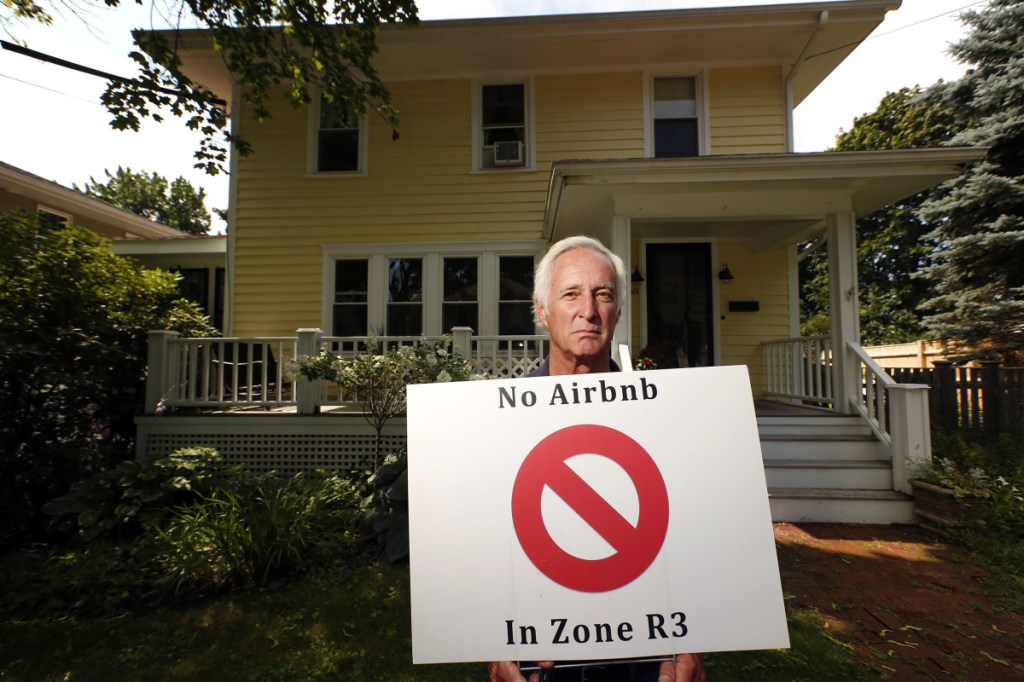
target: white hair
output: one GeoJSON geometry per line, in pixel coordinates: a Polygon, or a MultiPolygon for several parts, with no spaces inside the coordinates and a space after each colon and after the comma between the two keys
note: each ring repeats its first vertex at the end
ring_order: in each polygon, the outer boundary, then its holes
{"type": "Polygon", "coordinates": [[[604,257],[615,273],[615,291],[616,315],[621,313],[623,298],[628,290],[628,282],[626,269],[622,259],[593,237],[580,235],[565,238],[553,244],[537,266],[534,278],[534,321],[540,325],[538,307],[547,310],[548,298],[551,286],[551,279],[554,263],[559,257],[572,250],[583,248],[589,249],[604,257]]]}

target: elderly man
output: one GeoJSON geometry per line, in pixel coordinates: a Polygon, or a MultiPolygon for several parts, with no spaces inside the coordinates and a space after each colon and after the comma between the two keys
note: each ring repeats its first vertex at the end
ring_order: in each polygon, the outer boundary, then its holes
{"type": "MultiPolygon", "coordinates": [[[[579,236],[565,239],[553,245],[537,267],[534,285],[534,307],[536,319],[547,328],[550,340],[549,355],[542,366],[529,376],[543,376],[618,371],[610,352],[615,328],[621,314],[621,299],[627,289],[627,274],[622,260],[596,240],[589,237],[579,236]]],[[[610,663],[559,668],[552,662],[539,663],[543,670],[532,672],[528,682],[597,682],[702,682],[705,678],[702,659],[697,655],[683,654],[662,662],[619,661],[610,663]]],[[[527,682],[514,662],[504,661],[489,664],[490,679],[494,682],[527,682]]]]}

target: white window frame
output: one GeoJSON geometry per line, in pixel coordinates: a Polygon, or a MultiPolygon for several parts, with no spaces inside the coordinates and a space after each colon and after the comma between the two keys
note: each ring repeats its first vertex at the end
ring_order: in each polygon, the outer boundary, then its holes
{"type": "Polygon", "coordinates": [[[50,207],[45,204],[37,203],[35,211],[51,215],[57,218],[63,219],[65,224],[74,224],[74,218],[72,214],[56,209],[50,207]]]}
{"type": "MultiPolygon", "coordinates": [[[[333,329],[334,264],[336,260],[365,258],[369,260],[368,271],[368,330],[386,333],[387,305],[387,262],[394,258],[422,258],[424,262],[423,287],[423,334],[429,336],[441,336],[443,293],[443,257],[475,257],[479,259],[478,280],[479,329],[473,329],[475,335],[492,336],[498,334],[499,256],[531,256],[536,264],[544,254],[547,244],[542,240],[518,240],[512,241],[415,243],[399,244],[322,244],[322,298],[321,329],[329,330],[333,329]]],[[[535,333],[542,332],[535,327],[535,333]]]]}
{"type": "Polygon", "coordinates": [[[709,98],[706,89],[707,79],[703,70],[693,71],[684,69],[676,71],[667,71],[649,72],[645,75],[643,93],[643,104],[644,154],[645,158],[654,158],[655,145],[654,136],[654,80],[665,78],[693,78],[695,82],[695,89],[697,118],[698,156],[704,156],[711,153],[710,135],[708,122],[710,113],[709,108],[709,98]]]}
{"type": "Polygon", "coordinates": [[[317,92],[308,108],[307,131],[307,156],[306,173],[307,177],[333,178],[340,177],[362,177],[367,175],[368,163],[368,132],[369,122],[365,113],[358,118],[358,150],[357,169],[350,171],[318,171],[318,152],[322,97],[322,93],[317,92]]]}
{"type": "Polygon", "coordinates": [[[536,145],[534,99],[533,95],[534,85],[532,77],[511,77],[505,78],[474,80],[472,86],[472,173],[502,173],[532,171],[536,171],[536,145]],[[524,88],[524,114],[525,118],[524,151],[525,158],[522,166],[487,168],[482,167],[483,130],[482,113],[482,95],[484,86],[521,84],[524,88]]]}

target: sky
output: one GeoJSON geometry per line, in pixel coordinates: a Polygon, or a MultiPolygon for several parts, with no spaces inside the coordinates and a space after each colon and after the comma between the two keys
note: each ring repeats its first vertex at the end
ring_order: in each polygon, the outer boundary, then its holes
{"type": "MultiPolygon", "coordinates": [[[[105,170],[125,166],[137,172],[155,172],[170,179],[182,176],[206,191],[208,208],[227,208],[228,180],[224,174],[212,177],[191,167],[198,138],[172,116],[163,123],[144,121],[140,133],[114,131],[109,125],[110,116],[98,101],[106,81],[5,50],[0,50],[0,160],[65,186],[105,180],[105,170]]],[[[904,87],[958,79],[966,69],[947,54],[947,47],[965,34],[956,16],[962,9],[982,6],[984,0],[903,0],[901,8],[888,14],[881,26],[794,111],[795,152],[819,151],[831,146],[840,130],[849,130],[855,117],[873,111],[886,93],[904,87]]],[[[115,74],[132,75],[130,31],[135,28],[163,27],[167,24],[150,14],[150,2],[141,8],[130,0],[122,0],[123,6],[115,9],[83,2],[75,5],[86,10],[76,15],[59,3],[52,26],[29,24],[0,24],[0,39],[11,41],[14,36],[32,49],[115,74]]],[[[619,11],[627,7],[632,11],[766,4],[796,4],[791,0],[614,0],[418,0],[420,20],[496,17],[619,11]]],[[[214,232],[224,229],[215,218],[214,232]]]]}

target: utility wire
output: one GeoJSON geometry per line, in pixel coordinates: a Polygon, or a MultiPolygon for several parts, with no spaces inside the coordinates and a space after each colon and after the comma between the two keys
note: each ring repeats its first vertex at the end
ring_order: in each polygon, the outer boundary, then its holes
{"type": "MultiPolygon", "coordinates": [[[[0,40],[0,48],[5,49],[26,56],[35,58],[45,62],[112,81],[128,84],[134,82],[130,79],[56,57],[4,40],[0,40]]],[[[166,94],[179,95],[175,90],[156,86],[149,89],[166,94]]],[[[226,100],[216,98],[211,101],[218,106],[226,106],[226,100]]]]}
{"type": "Polygon", "coordinates": [[[42,90],[75,99],[79,101],[97,106],[102,108],[102,104],[97,100],[84,98],[59,90],[51,88],[2,73],[0,73],[0,77],[4,78],[26,85],[38,88],[42,90]]]}
{"type": "Polygon", "coordinates": [[[878,34],[871,35],[861,40],[842,45],[817,53],[808,56],[805,61],[851,47],[856,47],[870,40],[879,38],[893,34],[903,30],[929,22],[942,17],[974,7],[979,5],[986,4],[989,0],[979,0],[974,2],[925,19],[878,34]]]}

